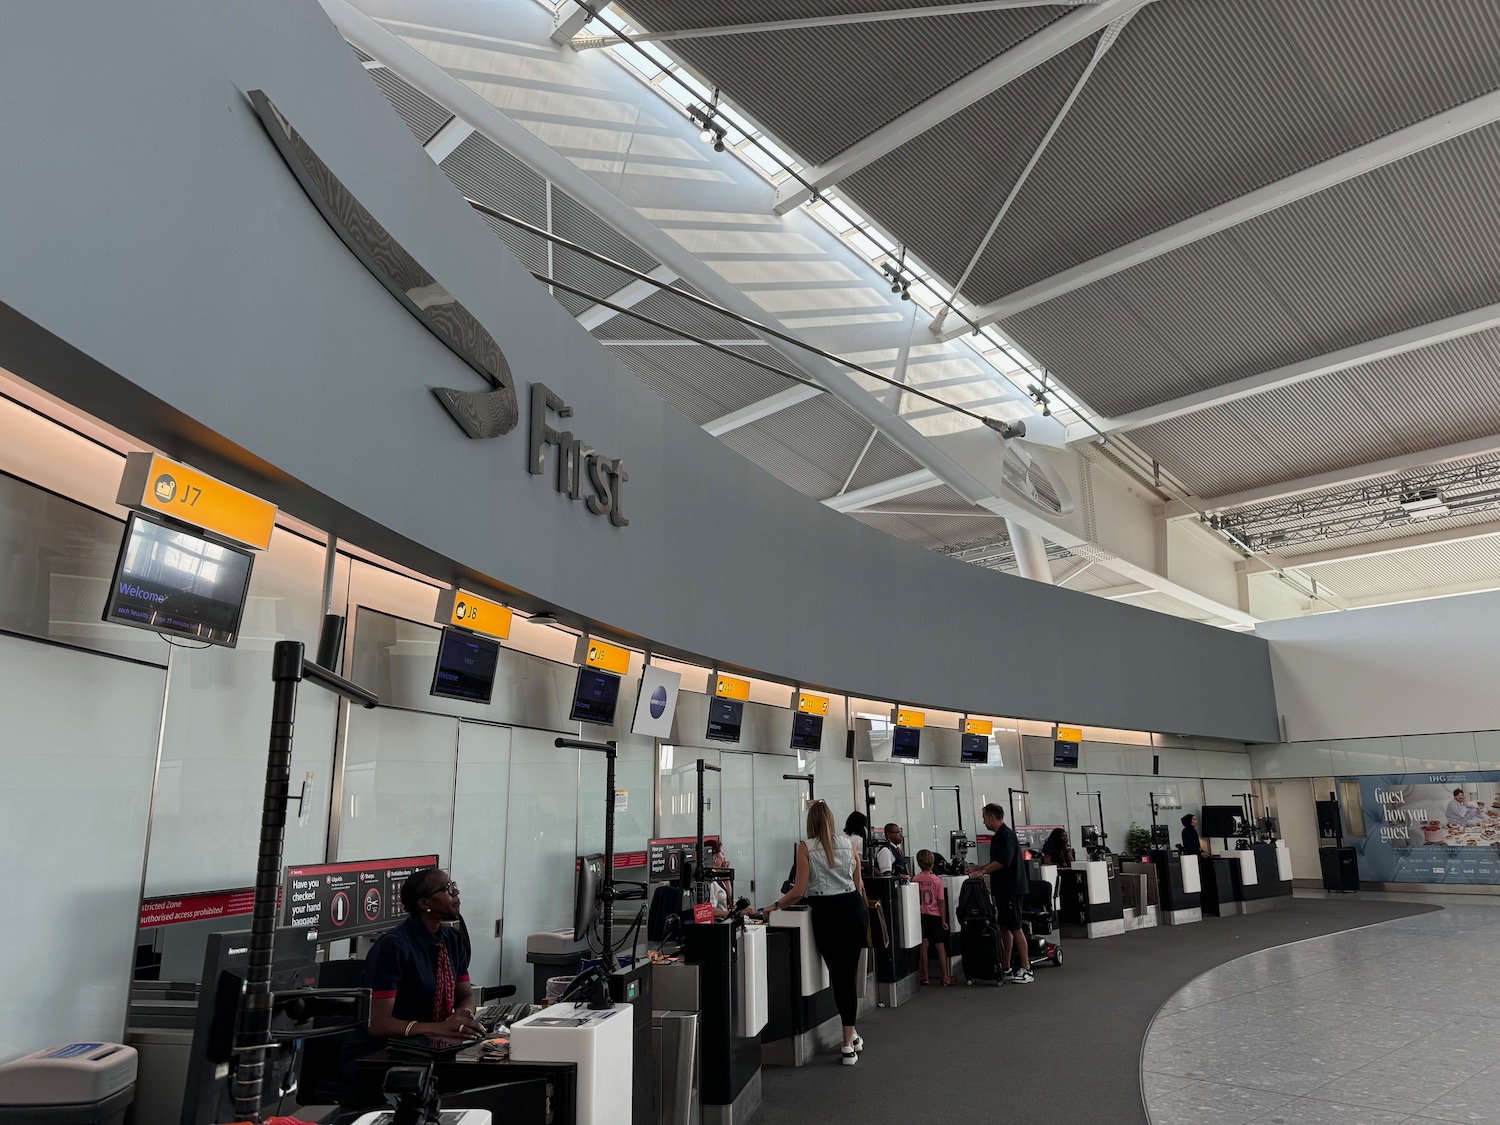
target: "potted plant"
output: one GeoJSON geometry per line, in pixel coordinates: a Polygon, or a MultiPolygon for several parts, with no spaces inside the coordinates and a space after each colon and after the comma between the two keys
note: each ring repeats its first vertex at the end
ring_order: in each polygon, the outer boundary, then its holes
{"type": "Polygon", "coordinates": [[[1126,854],[1144,858],[1148,856],[1151,846],[1151,839],[1149,830],[1135,822],[1131,822],[1125,838],[1125,850],[1126,854]]]}

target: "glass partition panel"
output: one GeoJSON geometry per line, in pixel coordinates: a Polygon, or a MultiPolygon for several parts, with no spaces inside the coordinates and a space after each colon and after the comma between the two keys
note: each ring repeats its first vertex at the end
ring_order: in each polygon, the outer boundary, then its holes
{"type": "MultiPolygon", "coordinates": [[[[661,783],[661,836],[666,837],[684,837],[695,835],[697,820],[697,784],[696,761],[701,757],[707,765],[719,766],[721,758],[720,750],[701,746],[663,745],[660,759],[661,783]]],[[[721,774],[706,770],[704,776],[704,835],[718,834],[721,827],[721,774]]]]}
{"type": "Polygon", "coordinates": [[[463,910],[472,942],[470,975],[477,989],[501,983],[501,941],[496,935],[496,923],[503,919],[512,731],[506,727],[460,722],[452,855],[449,872],[462,889],[463,910]]]}
{"type": "Polygon", "coordinates": [[[881,762],[860,763],[859,810],[865,811],[865,781],[890,784],[890,789],[875,783],[869,789],[869,794],[875,799],[873,809],[869,813],[872,837],[877,839],[884,824],[893,821],[904,826],[908,815],[906,773],[914,770],[925,776],[927,771],[921,767],[881,762]]]}
{"type": "Polygon", "coordinates": [[[508,863],[504,888],[504,933],[501,966],[503,983],[517,985],[520,999],[532,997],[532,967],[525,961],[528,934],[572,926],[577,854],[577,822],[580,751],[555,748],[556,733],[516,728],[512,732],[506,852],[508,863]]]}
{"type": "MultiPolygon", "coordinates": [[[[720,779],[722,799],[721,822],[725,854],[736,875],[734,892],[749,898],[754,906],[760,907],[773,880],[761,881],[756,850],[757,833],[753,767],[755,756],[747,753],[727,752],[721,756],[722,773],[720,779]]],[[[775,876],[776,888],[784,876],[783,872],[775,876]]]]}
{"type": "MultiPolygon", "coordinates": [[[[939,843],[937,825],[937,806],[940,798],[943,806],[951,812],[953,805],[951,794],[932,792],[929,787],[933,782],[934,768],[915,765],[905,770],[907,819],[902,823],[905,839],[904,852],[909,857],[914,857],[917,851],[925,848],[941,855],[946,851],[946,835],[939,843]]],[[[917,870],[915,859],[910,858],[909,873],[915,874],[917,870]]]]}
{"type": "MultiPolygon", "coordinates": [[[[312,656],[322,620],[323,547],[278,527],[269,550],[256,554],[239,643],[236,648],[173,648],[146,882],[148,896],[250,886],[254,883],[274,686],[271,680],[272,649],[278,640],[302,641],[312,656]]],[[[306,680],[298,688],[290,790],[294,796],[307,784],[308,802],[289,812],[284,848],[284,863],[322,862],[325,858],[338,697],[306,680]]]]}
{"type": "MultiPolygon", "coordinates": [[[[751,755],[755,798],[755,828],[754,848],[758,895],[768,903],[777,894],[795,863],[795,843],[805,837],[806,821],[804,801],[806,784],[783,778],[783,774],[794,773],[795,759],[779,755],[751,755]]],[[[842,821],[836,817],[836,828],[842,828],[842,821]]]]}
{"type": "MultiPolygon", "coordinates": [[[[123,522],[0,472],[0,630],[165,665],[169,646],[155,633],[104,622],[102,618],[124,530],[123,522]]],[[[0,408],[10,406],[0,398],[0,408]]]]}
{"type": "Polygon", "coordinates": [[[15,919],[0,932],[0,958],[9,967],[0,994],[0,1063],[50,1045],[86,1039],[115,1040],[124,1028],[139,907],[139,892],[164,689],[162,669],[0,635],[0,716],[4,716],[3,748],[0,752],[0,847],[12,876],[37,885],[21,893],[45,905],[45,923],[15,919]],[[87,685],[64,700],[58,694],[63,684],[87,685]]]}
{"type": "Polygon", "coordinates": [[[346,860],[436,853],[444,864],[451,862],[458,724],[456,719],[387,709],[350,708],[348,715],[341,812],[336,860],[346,860]]]}
{"type": "Polygon", "coordinates": [[[815,777],[816,796],[827,803],[834,816],[836,827],[841,829],[848,814],[857,808],[854,780],[854,764],[844,751],[844,735],[841,730],[835,737],[830,737],[825,726],[824,749],[818,752],[798,754],[795,766],[790,766],[786,772],[805,772],[815,777]]]}

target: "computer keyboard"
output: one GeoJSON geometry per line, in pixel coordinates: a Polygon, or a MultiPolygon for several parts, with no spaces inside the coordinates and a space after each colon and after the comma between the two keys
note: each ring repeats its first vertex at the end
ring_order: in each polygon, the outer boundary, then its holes
{"type": "Polygon", "coordinates": [[[527,1003],[496,1003],[483,1006],[476,1014],[476,1021],[485,1029],[486,1035],[491,1035],[499,1028],[503,1027],[508,1029],[512,1024],[540,1010],[538,1005],[527,1003]]]}

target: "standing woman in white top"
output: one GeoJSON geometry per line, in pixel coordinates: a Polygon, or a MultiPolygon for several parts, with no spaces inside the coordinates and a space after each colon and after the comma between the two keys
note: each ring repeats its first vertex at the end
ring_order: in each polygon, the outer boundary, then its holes
{"type": "Polygon", "coordinates": [[[794,886],[762,913],[767,914],[806,897],[810,909],[815,944],[827,968],[843,1028],[842,1064],[853,1066],[864,1044],[856,1029],[857,1003],[857,977],[861,954],[867,939],[867,910],[860,862],[849,836],[835,833],[833,816],[826,803],[818,799],[810,804],[807,816],[807,839],[797,844],[794,886]]]}

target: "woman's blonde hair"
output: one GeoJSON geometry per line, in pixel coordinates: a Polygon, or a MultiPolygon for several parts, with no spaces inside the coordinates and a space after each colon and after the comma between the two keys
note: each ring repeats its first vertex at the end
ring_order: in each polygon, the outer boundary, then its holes
{"type": "Polygon", "coordinates": [[[806,822],[808,839],[817,839],[821,844],[830,868],[834,863],[834,818],[829,808],[824,800],[814,800],[809,805],[806,822]]]}

